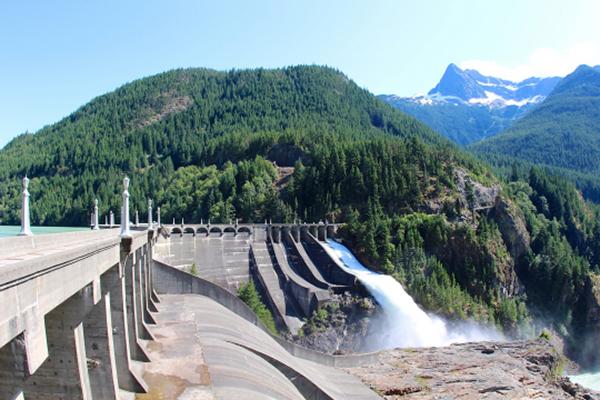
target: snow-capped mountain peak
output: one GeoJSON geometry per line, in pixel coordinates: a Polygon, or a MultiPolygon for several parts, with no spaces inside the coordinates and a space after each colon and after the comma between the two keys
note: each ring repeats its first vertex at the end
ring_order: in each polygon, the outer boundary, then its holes
{"type": "Polygon", "coordinates": [[[438,84],[423,98],[419,98],[418,102],[423,105],[428,104],[427,98],[433,99],[429,104],[433,104],[443,99],[450,102],[461,102],[472,105],[484,105],[490,107],[504,107],[513,106],[520,107],[537,103],[543,101],[548,94],[552,91],[561,78],[557,77],[539,78],[534,77],[518,82],[514,82],[494,77],[482,75],[476,70],[463,70],[454,64],[450,64],[438,84]]]}

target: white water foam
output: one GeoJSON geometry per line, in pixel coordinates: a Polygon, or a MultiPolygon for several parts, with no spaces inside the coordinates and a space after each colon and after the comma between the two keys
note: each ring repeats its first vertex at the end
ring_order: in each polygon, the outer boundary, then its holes
{"type": "Polygon", "coordinates": [[[569,376],[569,379],[573,382],[585,387],[596,391],[600,391],[600,371],[595,373],[587,373],[576,375],[569,376]]]}
{"type": "Polygon", "coordinates": [[[384,314],[384,320],[381,324],[386,333],[380,337],[377,344],[377,348],[445,346],[454,343],[480,341],[503,340],[502,336],[493,329],[481,327],[473,323],[466,324],[455,329],[450,330],[445,322],[441,318],[426,314],[406,292],[400,283],[391,276],[377,273],[364,267],[344,245],[332,240],[328,240],[324,247],[337,264],[343,269],[357,277],[375,299],[382,309],[384,314]]]}

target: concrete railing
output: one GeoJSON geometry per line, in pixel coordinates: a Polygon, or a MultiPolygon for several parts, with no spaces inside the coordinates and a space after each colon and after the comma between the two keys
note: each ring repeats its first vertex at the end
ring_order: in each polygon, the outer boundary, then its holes
{"type": "Polygon", "coordinates": [[[290,342],[279,336],[272,335],[251,309],[239,298],[227,290],[209,281],[178,269],[163,262],[153,259],[153,268],[154,286],[159,294],[196,294],[205,296],[210,298],[261,329],[272,337],[288,352],[297,357],[325,365],[339,367],[351,367],[374,363],[378,360],[378,353],[368,353],[348,355],[331,355],[312,350],[290,342]]]}

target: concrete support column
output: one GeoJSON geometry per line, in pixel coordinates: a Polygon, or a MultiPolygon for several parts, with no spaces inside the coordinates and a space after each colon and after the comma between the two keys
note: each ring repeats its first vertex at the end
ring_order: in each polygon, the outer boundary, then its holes
{"type": "Polygon", "coordinates": [[[63,400],[80,399],[85,400],[92,399],[90,384],[87,366],[87,359],[85,345],[83,320],[93,307],[93,290],[89,285],[46,315],[46,328],[49,351],[49,356],[33,375],[25,377],[22,382],[23,391],[25,399],[58,399],[63,400]]]}
{"type": "Polygon", "coordinates": [[[148,335],[144,333],[145,329],[141,320],[141,316],[138,297],[138,289],[139,285],[136,284],[136,271],[134,267],[135,259],[135,255],[131,254],[126,257],[123,265],[124,269],[125,283],[125,298],[127,322],[130,356],[132,360],[147,362],[150,361],[149,358],[138,342],[138,338],[146,338],[148,335]]]}
{"type": "Polygon", "coordinates": [[[300,243],[300,227],[298,226],[293,226],[292,229],[292,235],[293,239],[296,243],[300,243]]]}
{"type": "MultiPolygon", "coordinates": [[[[158,298],[154,291],[153,278],[153,270],[152,265],[153,255],[152,250],[153,248],[152,243],[153,239],[153,235],[149,235],[148,240],[148,244],[146,247],[146,253],[145,274],[147,297],[147,310],[153,312],[158,312],[158,308],[156,307],[155,302],[157,302],[158,298]]],[[[155,322],[154,318],[151,314],[151,321],[155,322]]]]}
{"type": "Polygon", "coordinates": [[[0,349],[0,398],[11,400],[22,399],[25,380],[29,375],[27,363],[25,338],[22,333],[0,349]]]}
{"type": "Polygon", "coordinates": [[[138,227],[139,225],[139,214],[137,208],[135,211],[135,227],[138,227]]]}
{"type": "Polygon", "coordinates": [[[110,294],[106,293],[83,321],[83,329],[85,337],[85,350],[87,357],[88,374],[90,383],[91,394],[93,399],[106,399],[117,400],[119,393],[116,363],[113,339],[113,330],[110,300],[110,294]]]}
{"type": "Polygon", "coordinates": [[[147,269],[148,261],[148,256],[147,252],[148,246],[146,245],[140,249],[140,257],[137,263],[137,272],[139,276],[140,299],[141,303],[141,315],[143,315],[143,322],[149,324],[157,324],[150,312],[150,305],[148,268],[147,269]]]}
{"type": "Polygon", "coordinates": [[[142,393],[146,392],[147,388],[142,380],[138,378],[132,368],[131,362],[130,337],[133,333],[128,328],[128,322],[127,307],[125,302],[126,296],[125,275],[121,276],[117,267],[116,276],[116,281],[114,285],[110,286],[110,296],[109,298],[113,337],[114,352],[118,383],[120,388],[131,392],[142,393]]]}
{"type": "Polygon", "coordinates": [[[161,225],[161,208],[159,207],[157,207],[157,225],[160,229],[161,225]]]}
{"type": "Polygon", "coordinates": [[[317,239],[320,241],[326,241],[326,229],[324,225],[319,225],[317,229],[318,230],[318,234],[317,239]]]}
{"type": "Polygon", "coordinates": [[[115,225],[114,214],[112,210],[110,210],[110,223],[109,221],[110,227],[113,227],[115,225]]]}

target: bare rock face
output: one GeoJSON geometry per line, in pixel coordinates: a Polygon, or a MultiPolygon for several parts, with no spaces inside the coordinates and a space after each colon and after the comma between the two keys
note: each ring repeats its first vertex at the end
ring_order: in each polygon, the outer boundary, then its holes
{"type": "Polygon", "coordinates": [[[343,354],[359,352],[366,347],[369,335],[370,322],[377,311],[376,303],[370,298],[360,298],[354,297],[348,293],[333,296],[333,301],[322,309],[317,311],[302,328],[302,332],[296,337],[290,337],[289,339],[303,346],[330,354],[343,354]]]}
{"type": "Polygon", "coordinates": [[[477,211],[482,210],[489,209],[493,207],[500,191],[499,185],[486,186],[472,179],[469,175],[467,171],[461,168],[455,168],[455,181],[462,204],[468,205],[470,203],[469,198],[469,185],[471,185],[473,209],[477,211]]]}
{"type": "Polygon", "coordinates": [[[497,196],[493,210],[493,216],[513,258],[517,262],[525,254],[530,245],[531,239],[520,211],[516,207],[501,196],[497,196]]]}
{"type": "Polygon", "coordinates": [[[359,367],[349,368],[348,372],[358,377],[386,399],[558,399],[600,399],[600,393],[593,392],[571,382],[561,375],[565,359],[548,341],[540,340],[499,343],[487,342],[460,344],[439,348],[407,349],[396,349],[381,353],[378,363],[359,367]]]}

